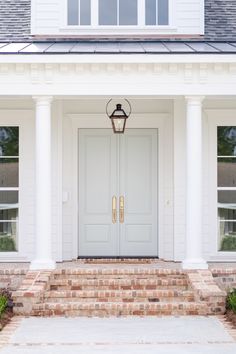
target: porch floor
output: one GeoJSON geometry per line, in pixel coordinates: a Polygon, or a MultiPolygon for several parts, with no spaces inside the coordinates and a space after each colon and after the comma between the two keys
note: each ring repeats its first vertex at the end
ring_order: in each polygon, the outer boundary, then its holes
{"type": "MultiPolygon", "coordinates": [[[[159,269],[181,269],[181,262],[164,261],[157,259],[150,259],[138,261],[139,260],[131,260],[123,261],[109,259],[101,260],[102,259],[94,260],[84,260],[80,260],[66,261],[57,263],[56,266],[57,269],[84,268],[118,268],[127,267],[159,269]]],[[[14,270],[28,270],[30,266],[30,263],[14,262],[2,262],[0,265],[0,271],[7,270],[11,271],[14,270]]],[[[236,270],[236,262],[208,262],[209,268],[211,270],[236,270]]]]}

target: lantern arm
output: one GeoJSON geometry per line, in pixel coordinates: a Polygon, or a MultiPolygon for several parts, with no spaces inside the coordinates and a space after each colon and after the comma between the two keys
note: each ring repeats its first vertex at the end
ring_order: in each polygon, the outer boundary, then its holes
{"type": "Polygon", "coordinates": [[[130,111],[128,115],[127,114],[127,118],[129,118],[132,112],[132,108],[130,103],[129,100],[125,99],[124,99],[128,104],[128,105],[130,109],[130,111]]]}
{"type": "Polygon", "coordinates": [[[107,104],[106,107],[106,113],[109,118],[110,118],[110,116],[108,112],[108,107],[110,103],[113,99],[110,99],[107,104]]]}

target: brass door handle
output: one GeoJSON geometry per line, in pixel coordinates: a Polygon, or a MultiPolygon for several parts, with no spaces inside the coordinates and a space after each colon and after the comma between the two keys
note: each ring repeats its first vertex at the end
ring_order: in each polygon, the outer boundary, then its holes
{"type": "Polygon", "coordinates": [[[117,221],[117,200],[116,196],[113,196],[112,199],[112,222],[114,225],[117,221]]]}
{"type": "Polygon", "coordinates": [[[124,223],[124,196],[121,196],[119,199],[119,215],[120,223],[124,223]]]}

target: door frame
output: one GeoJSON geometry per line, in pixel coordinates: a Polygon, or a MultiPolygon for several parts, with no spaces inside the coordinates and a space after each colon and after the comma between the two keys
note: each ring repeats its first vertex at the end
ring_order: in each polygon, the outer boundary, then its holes
{"type": "MultiPolygon", "coordinates": [[[[133,113],[131,118],[127,122],[127,129],[157,129],[158,140],[157,144],[158,148],[157,154],[158,164],[157,177],[158,175],[157,188],[158,193],[157,204],[157,234],[158,240],[157,240],[159,255],[158,253],[159,258],[163,258],[164,250],[164,215],[165,195],[164,180],[165,182],[164,154],[165,148],[166,126],[165,122],[169,121],[171,116],[167,113],[143,114],[137,114],[133,113]]],[[[107,129],[111,128],[110,123],[105,114],[66,114],[65,119],[70,121],[72,134],[71,145],[71,150],[72,154],[71,158],[72,164],[72,184],[73,188],[72,201],[72,218],[73,222],[72,229],[72,234],[73,242],[72,240],[73,252],[72,257],[76,260],[78,256],[79,238],[78,232],[79,228],[78,187],[78,181],[79,175],[78,170],[79,166],[78,161],[79,144],[78,137],[78,129],[107,129]]]]}

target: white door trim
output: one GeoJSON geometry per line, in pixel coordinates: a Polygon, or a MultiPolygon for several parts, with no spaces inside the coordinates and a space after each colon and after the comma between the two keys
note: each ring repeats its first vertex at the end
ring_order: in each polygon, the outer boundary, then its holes
{"type": "MultiPolygon", "coordinates": [[[[166,113],[146,114],[135,114],[134,112],[127,122],[127,128],[147,128],[145,129],[152,128],[158,129],[158,192],[159,190],[158,197],[158,233],[159,237],[158,242],[159,257],[163,258],[164,238],[164,202],[165,204],[164,195],[164,182],[165,178],[164,173],[164,158],[165,136],[165,122],[170,118],[170,114],[166,113]]],[[[72,204],[72,217],[73,223],[72,227],[73,229],[72,234],[73,242],[72,246],[73,252],[72,257],[76,259],[78,255],[78,129],[85,128],[111,128],[111,124],[105,114],[69,114],[65,115],[65,119],[71,121],[72,133],[71,145],[72,147],[72,183],[73,187],[72,204]]]]}

